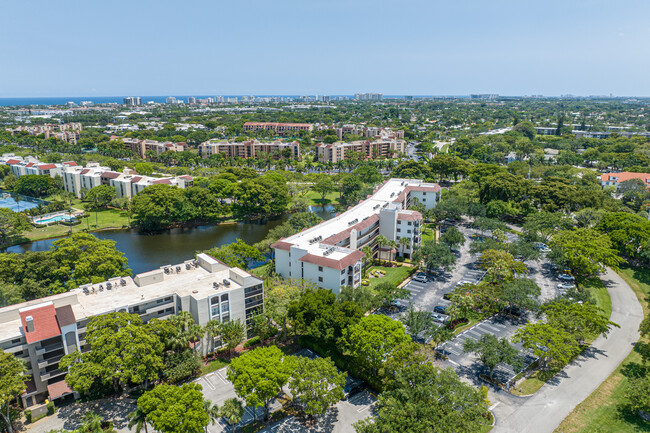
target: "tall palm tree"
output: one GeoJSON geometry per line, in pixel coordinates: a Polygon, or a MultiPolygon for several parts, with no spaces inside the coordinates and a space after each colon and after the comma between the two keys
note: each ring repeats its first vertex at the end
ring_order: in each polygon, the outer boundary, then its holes
{"type": "Polygon", "coordinates": [[[214,339],[221,335],[221,323],[217,320],[211,320],[205,325],[205,329],[208,337],[209,346],[208,347],[208,353],[213,353],[215,349],[214,344],[214,339]]]}
{"type": "Polygon", "coordinates": [[[376,237],[375,241],[379,248],[379,252],[378,256],[380,261],[381,261],[381,249],[386,246],[387,246],[389,241],[388,240],[384,235],[380,235],[376,237]]]}
{"type": "Polygon", "coordinates": [[[402,237],[399,239],[399,243],[402,247],[402,254],[403,256],[406,249],[407,248],[411,246],[411,238],[407,237],[402,237]]]}
{"type": "Polygon", "coordinates": [[[391,250],[395,250],[395,254],[392,253],[392,251],[389,251],[389,262],[395,259],[395,256],[399,247],[399,246],[398,242],[394,240],[390,240],[389,242],[388,240],[388,246],[391,250]]]}
{"type": "MultiPolygon", "coordinates": [[[[216,423],[220,417],[220,410],[217,404],[213,404],[210,400],[204,399],[203,402],[203,406],[205,411],[209,417],[210,423],[212,425],[216,424],[216,423]]],[[[205,428],[205,432],[208,433],[208,427],[206,424],[205,428]]]]}
{"type": "Polygon", "coordinates": [[[240,400],[233,397],[225,401],[220,411],[220,416],[226,419],[228,423],[231,427],[234,433],[236,424],[242,420],[244,413],[244,408],[240,400]]]}
{"type": "Polygon", "coordinates": [[[127,417],[128,421],[128,428],[131,429],[135,427],[135,433],[140,433],[144,430],[145,433],[148,433],[146,415],[140,408],[136,408],[136,410],[129,413],[127,417]]]}
{"type": "Polygon", "coordinates": [[[170,338],[170,346],[175,350],[183,350],[189,346],[190,342],[194,342],[199,340],[204,336],[204,331],[202,327],[194,322],[194,320],[189,312],[183,311],[169,319],[174,326],[175,330],[173,335],[170,338]]]}

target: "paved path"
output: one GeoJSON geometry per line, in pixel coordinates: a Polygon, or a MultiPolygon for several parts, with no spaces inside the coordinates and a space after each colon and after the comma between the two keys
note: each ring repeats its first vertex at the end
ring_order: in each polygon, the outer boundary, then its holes
{"type": "Polygon", "coordinates": [[[533,396],[526,398],[519,398],[502,391],[490,393],[490,398],[493,403],[493,412],[496,418],[496,425],[492,433],[538,433],[553,432],[570,412],[597,388],[618,366],[629,354],[639,337],[638,327],[643,317],[642,309],[635,294],[626,282],[609,268],[601,277],[606,286],[612,301],[612,311],[611,320],[620,325],[620,328],[613,328],[607,337],[598,337],[588,350],[567,367],[555,378],[544,386],[533,396]]]}

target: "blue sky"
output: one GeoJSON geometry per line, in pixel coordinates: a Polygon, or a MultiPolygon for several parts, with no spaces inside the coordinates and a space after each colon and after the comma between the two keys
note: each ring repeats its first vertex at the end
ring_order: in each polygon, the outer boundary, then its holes
{"type": "Polygon", "coordinates": [[[604,94],[650,96],[650,1],[554,0],[445,0],[360,0],[233,0],[226,1],[108,0],[0,0],[0,98],[19,96],[72,96],[232,94],[346,94],[371,91],[387,94],[454,95],[474,93],[576,95],[604,94]]]}

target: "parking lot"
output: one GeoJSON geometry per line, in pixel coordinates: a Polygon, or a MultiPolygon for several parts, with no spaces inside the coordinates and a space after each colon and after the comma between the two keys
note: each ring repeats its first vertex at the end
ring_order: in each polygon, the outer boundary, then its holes
{"type": "MultiPolygon", "coordinates": [[[[213,403],[222,406],[225,400],[236,396],[232,383],[228,380],[226,375],[227,367],[200,377],[193,382],[202,385],[204,398],[208,399],[213,403]]],[[[262,407],[258,407],[254,412],[253,408],[246,406],[244,416],[238,426],[242,426],[253,421],[256,411],[257,419],[261,419],[264,415],[264,411],[262,407]]],[[[222,418],[217,423],[208,426],[208,433],[220,433],[230,428],[222,418]]],[[[280,408],[281,404],[275,401],[271,405],[271,412],[280,408]]]]}
{"type": "MultiPolygon", "coordinates": [[[[518,328],[527,322],[527,318],[517,318],[497,315],[489,318],[462,332],[453,339],[438,346],[438,351],[447,357],[446,362],[450,364],[453,368],[462,366],[467,367],[475,363],[475,355],[464,352],[463,347],[466,340],[471,339],[475,341],[479,339],[484,335],[489,334],[495,335],[499,338],[508,338],[512,337],[518,328]]],[[[493,377],[503,383],[507,383],[511,379],[517,374],[510,365],[501,364],[496,367],[493,377]]],[[[529,350],[523,348],[519,343],[514,345],[520,352],[523,366],[527,366],[536,359],[529,350]]],[[[473,375],[477,373],[470,369],[473,375]]],[[[487,367],[484,372],[487,374],[487,367]]]]}

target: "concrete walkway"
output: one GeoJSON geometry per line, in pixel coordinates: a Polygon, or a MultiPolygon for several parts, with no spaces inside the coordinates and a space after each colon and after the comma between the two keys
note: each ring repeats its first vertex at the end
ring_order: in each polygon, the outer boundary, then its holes
{"type": "Polygon", "coordinates": [[[566,416],[570,414],[576,406],[591,394],[603,381],[607,379],[632,350],[634,344],[639,338],[638,327],[643,318],[642,308],[634,292],[624,280],[614,271],[609,269],[600,277],[607,288],[612,302],[612,311],[611,320],[621,326],[612,329],[606,338],[602,336],[597,338],[589,349],[531,397],[518,398],[504,391],[491,392],[489,397],[493,404],[492,408],[496,419],[496,424],[493,433],[538,433],[553,432],[566,416]]]}

